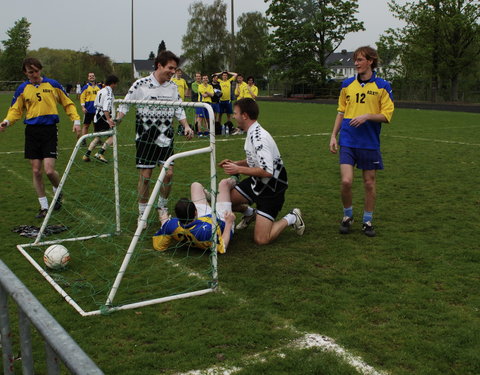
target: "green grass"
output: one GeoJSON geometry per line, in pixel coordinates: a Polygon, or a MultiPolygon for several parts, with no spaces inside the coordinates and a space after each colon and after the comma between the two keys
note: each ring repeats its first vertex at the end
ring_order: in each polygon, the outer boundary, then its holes
{"type": "MultiPolygon", "coordinates": [[[[374,219],[378,236],[370,239],[362,235],[358,221],[351,236],[338,235],[338,222],[342,214],[339,193],[338,156],[328,153],[328,141],[336,110],[332,105],[260,102],[260,122],[275,137],[288,171],[290,185],[282,214],[294,207],[301,207],[307,226],[305,234],[301,239],[288,229],[274,244],[260,248],[252,242],[252,228],[236,233],[226,255],[219,257],[220,293],[98,317],[82,318],[56,294],[15,249],[15,244],[28,242],[9,230],[17,224],[36,224],[32,216],[38,206],[31,183],[31,170],[22,153],[4,153],[23,150],[23,126],[19,123],[0,135],[1,175],[0,256],[101,368],[108,374],[170,374],[215,366],[242,367],[241,374],[352,374],[357,372],[336,356],[316,350],[295,350],[287,345],[306,332],[326,335],[375,368],[393,374],[480,374],[480,299],[479,207],[480,114],[396,109],[392,123],[383,127],[382,142],[385,170],[378,174],[377,203],[374,219]],[[257,363],[252,359],[258,352],[266,357],[266,362],[257,363]]],[[[185,192],[191,177],[208,171],[207,158],[197,158],[194,163],[178,164],[174,189],[185,192]]],[[[224,158],[239,159],[243,157],[243,139],[230,137],[227,142],[217,142],[217,160],[224,158]]],[[[355,217],[360,218],[363,199],[361,176],[358,172],[354,186],[355,217]]],[[[70,122],[64,120],[59,133],[61,147],[73,146],[70,122]]],[[[6,112],[11,97],[2,95],[0,99],[0,114],[6,112]]],[[[35,354],[42,373],[42,350],[39,346],[35,354]]],[[[58,164],[61,172],[68,155],[62,154],[58,164]]],[[[202,260],[198,256],[191,265],[195,270],[202,260]]]]}

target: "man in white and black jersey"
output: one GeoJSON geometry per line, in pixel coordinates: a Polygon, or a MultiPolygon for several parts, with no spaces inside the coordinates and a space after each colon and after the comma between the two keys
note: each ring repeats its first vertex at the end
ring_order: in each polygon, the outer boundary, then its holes
{"type": "MultiPolygon", "coordinates": [[[[183,107],[155,108],[147,106],[136,105],[136,165],[139,170],[138,194],[139,198],[139,212],[141,217],[146,208],[149,196],[149,184],[153,170],[158,165],[162,165],[173,153],[173,142],[174,130],[172,126],[173,118],[177,118],[183,126],[185,136],[190,140],[194,134],[187,121],[183,107]]],[[[176,83],[170,81],[179,63],[179,58],[170,51],[163,51],[155,58],[155,71],[147,77],[137,80],[130,88],[124,100],[152,100],[181,101],[176,83]]],[[[158,205],[160,215],[164,214],[167,209],[167,205],[173,174],[173,165],[170,165],[160,190],[158,205]]],[[[128,105],[120,105],[117,114],[117,123],[123,118],[129,109],[128,105]]]]}
{"type": "Polygon", "coordinates": [[[277,146],[273,138],[257,121],[259,110],[258,105],[252,98],[244,98],[235,103],[233,113],[239,128],[247,133],[244,148],[246,155],[246,160],[234,161],[227,159],[223,160],[220,165],[228,175],[244,174],[250,177],[241,181],[231,192],[232,209],[237,212],[243,212],[243,218],[236,228],[243,229],[247,227],[250,222],[256,220],[254,232],[254,242],[260,245],[272,243],[287,226],[292,226],[298,235],[304,235],[305,225],[300,209],[295,208],[278,222],[274,220],[282,208],[285,198],[285,193],[288,187],[287,173],[277,146]],[[256,210],[249,206],[252,202],[256,204],[256,210]]]}
{"type": "MultiPolygon", "coordinates": [[[[113,90],[117,85],[119,80],[117,76],[112,75],[107,77],[104,88],[101,89],[96,96],[94,103],[95,108],[94,123],[94,132],[101,132],[106,131],[115,126],[113,119],[111,116],[112,112],[114,97],[113,90]]],[[[104,154],[107,148],[113,144],[113,137],[109,136],[99,151],[99,152],[94,155],[94,158],[103,163],[108,163],[107,159],[105,159],[104,154]]],[[[83,158],[84,162],[89,162],[91,153],[100,140],[100,137],[95,137],[90,144],[83,158]]]]}

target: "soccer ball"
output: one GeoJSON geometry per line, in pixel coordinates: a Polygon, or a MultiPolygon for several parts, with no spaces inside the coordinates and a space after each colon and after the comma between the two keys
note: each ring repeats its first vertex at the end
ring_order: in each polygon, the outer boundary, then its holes
{"type": "Polygon", "coordinates": [[[56,244],[49,247],[45,250],[43,259],[45,264],[48,268],[56,270],[64,268],[70,260],[70,256],[68,251],[64,245],[56,244]]]}
{"type": "Polygon", "coordinates": [[[219,99],[222,95],[222,91],[217,89],[214,90],[214,95],[218,97],[219,99]]]}

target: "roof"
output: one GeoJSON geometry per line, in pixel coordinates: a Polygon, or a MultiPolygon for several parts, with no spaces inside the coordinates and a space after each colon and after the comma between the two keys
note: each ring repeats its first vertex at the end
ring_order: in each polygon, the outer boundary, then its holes
{"type": "Polygon", "coordinates": [[[343,67],[345,68],[354,67],[354,61],[353,56],[354,52],[349,52],[345,50],[340,51],[342,52],[337,52],[333,53],[329,56],[328,57],[326,61],[327,66],[336,67],[343,67]]]}
{"type": "Polygon", "coordinates": [[[134,60],[134,63],[136,71],[140,72],[141,71],[145,71],[152,72],[154,69],[154,60],[134,60]]]}

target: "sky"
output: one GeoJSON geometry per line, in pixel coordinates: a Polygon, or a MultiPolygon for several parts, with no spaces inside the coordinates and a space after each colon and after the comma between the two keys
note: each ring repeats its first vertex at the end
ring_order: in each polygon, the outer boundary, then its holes
{"type": "MultiPolygon", "coordinates": [[[[2,0],[6,3],[0,13],[0,41],[8,38],[6,31],[12,27],[17,20],[25,16],[30,23],[31,40],[30,49],[37,49],[43,47],[59,49],[87,50],[91,52],[100,52],[112,58],[116,62],[129,62],[131,58],[131,0],[88,0],[76,1],[54,0],[30,0],[14,1],[2,0]]],[[[160,41],[165,39],[166,47],[181,56],[181,40],[187,29],[187,24],[190,17],[188,9],[193,0],[134,0],[134,38],[135,44],[134,59],[147,59],[151,50],[156,53],[160,41]]],[[[380,35],[389,27],[399,27],[403,25],[388,12],[386,0],[359,0],[359,8],[358,19],[364,22],[365,31],[347,35],[346,39],[340,47],[350,51],[361,45],[370,45],[374,47],[380,35]]],[[[264,14],[268,6],[263,0],[234,0],[234,11],[235,19],[244,12],[258,11],[264,14]]],[[[225,0],[227,7],[228,30],[230,31],[230,18],[231,0],[225,0]]],[[[207,4],[212,4],[214,0],[202,0],[207,4]]]]}

